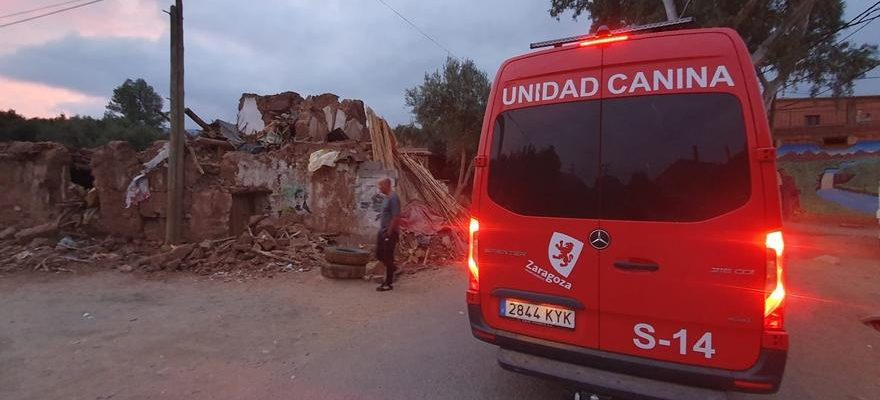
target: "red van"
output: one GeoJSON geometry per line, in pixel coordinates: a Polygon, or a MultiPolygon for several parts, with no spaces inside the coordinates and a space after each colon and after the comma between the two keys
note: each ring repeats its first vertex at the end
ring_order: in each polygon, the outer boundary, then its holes
{"type": "Polygon", "coordinates": [[[610,32],[548,43],[555,47],[509,59],[499,69],[488,102],[476,164],[470,235],[468,306],[473,336],[500,347],[499,362],[505,369],[568,381],[594,393],[676,399],[713,397],[727,391],[771,393],[779,389],[786,361],[788,338],[783,328],[783,244],[774,150],[759,87],[745,44],[731,29],[691,29],[652,33],[610,32]]]}

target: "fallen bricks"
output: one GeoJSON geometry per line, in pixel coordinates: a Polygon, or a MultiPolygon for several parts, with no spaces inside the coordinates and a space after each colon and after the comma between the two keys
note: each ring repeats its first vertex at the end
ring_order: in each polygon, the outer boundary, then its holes
{"type": "Polygon", "coordinates": [[[52,272],[75,272],[78,265],[129,272],[190,271],[200,275],[236,278],[249,278],[272,275],[281,272],[303,272],[312,270],[323,263],[322,248],[334,243],[332,238],[336,233],[324,234],[311,232],[300,224],[279,227],[275,218],[266,217],[258,219],[239,236],[173,246],[161,246],[155,242],[109,237],[101,239],[76,231],[67,231],[51,224],[46,224],[20,231],[26,235],[10,236],[8,232],[14,232],[14,228],[3,229],[5,240],[0,241],[0,273],[26,270],[52,272]],[[250,233],[257,226],[267,227],[274,224],[276,236],[269,235],[269,229],[264,229],[257,238],[250,233]],[[28,237],[32,237],[31,241],[23,241],[28,237]]]}

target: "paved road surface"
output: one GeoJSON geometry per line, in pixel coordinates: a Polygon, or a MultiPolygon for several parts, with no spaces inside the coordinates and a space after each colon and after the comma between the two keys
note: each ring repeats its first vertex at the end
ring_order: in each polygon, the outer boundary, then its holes
{"type": "MultiPolygon", "coordinates": [[[[495,366],[495,348],[470,337],[463,298],[465,271],[450,267],[405,278],[392,293],[376,293],[371,283],[327,281],[314,272],[241,283],[209,281],[186,274],[156,275],[126,274],[108,271],[56,275],[21,273],[0,277],[0,399],[331,399],[567,399],[570,392],[559,384],[506,372],[495,366]]],[[[872,237],[789,235],[788,248],[799,255],[789,264],[790,290],[787,325],[792,335],[789,366],[782,391],[773,397],[732,395],[736,399],[880,399],[880,333],[860,324],[859,318],[880,308],[880,257],[872,237]]]]}

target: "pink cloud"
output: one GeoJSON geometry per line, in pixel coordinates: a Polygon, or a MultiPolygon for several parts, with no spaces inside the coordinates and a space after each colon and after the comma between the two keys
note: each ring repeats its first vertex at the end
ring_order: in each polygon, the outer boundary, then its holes
{"type": "Polygon", "coordinates": [[[69,116],[76,114],[85,115],[95,115],[99,114],[108,100],[101,97],[91,96],[67,89],[34,83],[13,80],[0,76],[0,110],[14,109],[18,113],[27,117],[55,117],[62,113],[69,116]]]}
{"type": "MultiPolygon", "coordinates": [[[[87,37],[137,38],[155,41],[159,40],[168,29],[168,17],[162,10],[168,8],[167,2],[156,0],[130,0],[120,1],[108,0],[72,10],[16,25],[3,28],[3,41],[0,41],[0,54],[13,52],[22,47],[37,45],[75,33],[87,37]]],[[[4,0],[0,13],[5,14],[35,8],[34,2],[29,0],[4,0]]],[[[29,14],[0,19],[0,24],[9,22],[54,10],[50,9],[29,14]]]]}

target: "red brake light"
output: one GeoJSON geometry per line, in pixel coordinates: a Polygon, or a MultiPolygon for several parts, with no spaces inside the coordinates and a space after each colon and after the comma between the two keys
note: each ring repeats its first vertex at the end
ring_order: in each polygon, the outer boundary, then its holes
{"type": "Polygon", "coordinates": [[[775,232],[768,233],[766,239],[766,247],[769,249],[773,249],[780,257],[784,250],[784,242],[783,237],[781,231],[773,231],[775,232]]]}
{"type": "Polygon", "coordinates": [[[583,47],[588,46],[601,44],[615,42],[624,41],[630,38],[626,35],[619,36],[614,36],[584,41],[579,43],[579,46],[583,47]]]}
{"type": "MultiPolygon", "coordinates": [[[[476,259],[478,243],[477,237],[479,229],[479,223],[477,219],[471,217],[469,224],[469,237],[468,268],[470,273],[468,290],[469,294],[468,298],[471,300],[472,293],[475,294],[479,291],[479,270],[476,259]]],[[[478,299],[475,295],[474,297],[478,299]]]]}
{"type": "Polygon", "coordinates": [[[767,286],[766,290],[768,294],[765,300],[764,321],[764,326],[765,330],[783,330],[783,314],[782,306],[785,295],[785,289],[783,283],[783,266],[782,257],[784,249],[784,242],[782,232],[775,231],[767,234],[765,244],[767,255],[767,286]]]}

